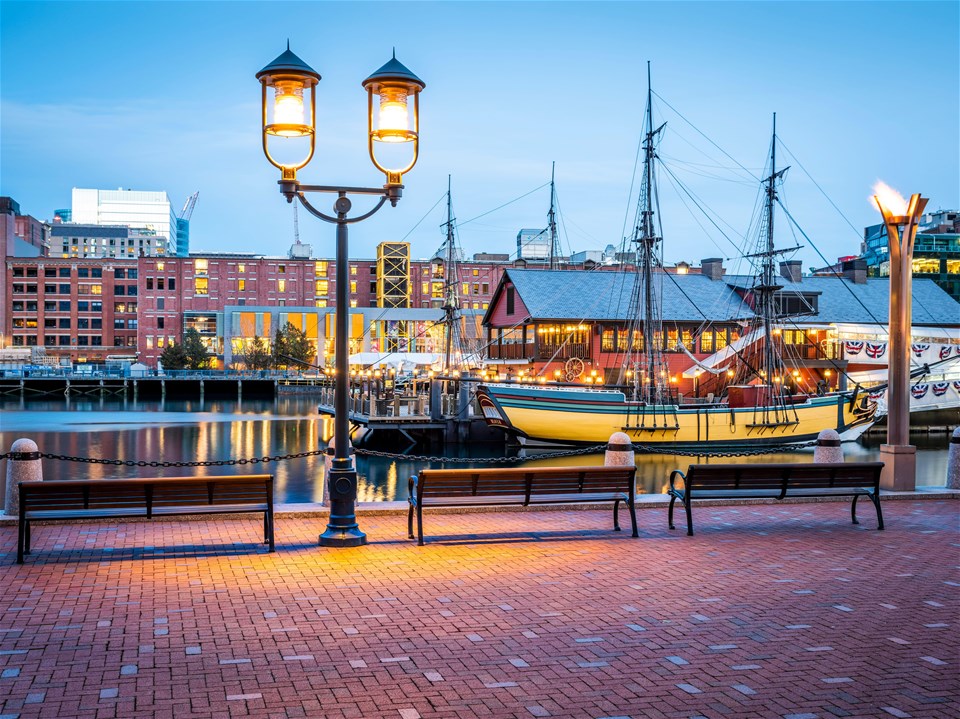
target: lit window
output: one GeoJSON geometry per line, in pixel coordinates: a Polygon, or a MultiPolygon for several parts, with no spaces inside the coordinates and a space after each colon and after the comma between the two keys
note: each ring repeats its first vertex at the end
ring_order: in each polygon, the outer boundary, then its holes
{"type": "Polygon", "coordinates": [[[324,308],[327,307],[327,300],[325,299],[320,299],[316,300],[316,307],[320,308],[324,308]]]}
{"type": "Polygon", "coordinates": [[[324,295],[328,294],[329,290],[329,280],[316,280],[315,285],[315,295],[324,295]]]}
{"type": "Polygon", "coordinates": [[[285,292],[286,290],[286,281],[284,280],[278,280],[278,291],[281,292],[285,292]]]}
{"type": "Polygon", "coordinates": [[[350,273],[353,277],[357,275],[357,266],[355,265],[351,265],[350,268],[350,273]]]}
{"type": "Polygon", "coordinates": [[[200,295],[208,295],[208,278],[203,277],[199,277],[195,279],[195,294],[200,295]]]}
{"type": "Polygon", "coordinates": [[[421,285],[421,293],[426,296],[429,292],[429,283],[425,282],[424,281],[421,285]]]}
{"type": "Polygon", "coordinates": [[[245,273],[246,271],[245,264],[242,263],[238,264],[237,269],[239,273],[245,273]]]}
{"type": "Polygon", "coordinates": [[[146,336],[146,348],[148,349],[152,349],[154,345],[154,340],[153,336],[146,336]]]}
{"type": "Polygon", "coordinates": [[[357,291],[357,282],[355,281],[351,281],[350,284],[350,292],[354,295],[357,291]]]}
{"type": "Polygon", "coordinates": [[[157,262],[156,265],[156,269],[159,271],[163,271],[165,268],[165,263],[163,262],[157,262]]]}
{"type": "Polygon", "coordinates": [[[285,274],[285,265],[282,265],[282,264],[277,266],[277,272],[281,274],[285,274]]]}
{"type": "Polygon", "coordinates": [[[208,259],[197,259],[194,263],[194,267],[195,273],[199,273],[206,274],[208,267],[208,259]]]}
{"type": "Polygon", "coordinates": [[[320,261],[316,263],[315,270],[315,276],[321,276],[326,275],[328,270],[328,263],[325,261],[320,261]]]}
{"type": "Polygon", "coordinates": [[[239,280],[238,281],[238,290],[240,291],[244,291],[245,289],[245,279],[241,279],[239,280]]]}
{"type": "Polygon", "coordinates": [[[473,276],[475,277],[479,276],[479,269],[474,268],[472,271],[473,276]]]}
{"type": "Polygon", "coordinates": [[[163,336],[158,336],[157,339],[157,348],[163,348],[165,345],[165,337],[163,336]]]}
{"type": "Polygon", "coordinates": [[[91,294],[96,295],[102,295],[102,285],[90,285],[90,288],[91,294]]]}
{"type": "Polygon", "coordinates": [[[356,301],[355,299],[350,301],[350,306],[351,308],[355,308],[358,306],[357,299],[356,301]]]}

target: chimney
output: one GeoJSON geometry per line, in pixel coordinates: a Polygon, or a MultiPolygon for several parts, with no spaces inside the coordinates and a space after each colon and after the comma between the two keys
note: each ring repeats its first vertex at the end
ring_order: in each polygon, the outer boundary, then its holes
{"type": "Polygon", "coordinates": [[[781,276],[795,283],[800,283],[802,280],[802,262],[799,260],[790,260],[780,262],[779,267],[781,276]]]}
{"type": "Polygon", "coordinates": [[[867,264],[865,259],[859,259],[847,260],[842,263],[842,276],[856,284],[865,284],[867,277],[867,264]]]}
{"type": "Polygon", "coordinates": [[[721,280],[724,274],[724,269],[722,265],[722,258],[709,258],[701,260],[701,273],[713,280],[721,280]]]}

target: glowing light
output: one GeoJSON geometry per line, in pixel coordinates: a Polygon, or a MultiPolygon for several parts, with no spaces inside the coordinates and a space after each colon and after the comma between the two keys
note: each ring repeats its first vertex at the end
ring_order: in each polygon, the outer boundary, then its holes
{"type": "Polygon", "coordinates": [[[412,139],[409,135],[409,116],[407,100],[407,90],[398,88],[384,88],[381,92],[377,136],[380,141],[387,142],[405,142],[412,139]]]}
{"type": "Polygon", "coordinates": [[[280,136],[293,137],[302,136],[309,133],[304,131],[305,124],[303,94],[303,86],[297,82],[278,82],[275,86],[274,114],[273,119],[276,125],[291,126],[278,130],[274,133],[280,136]]]}
{"type": "Polygon", "coordinates": [[[903,216],[907,214],[908,208],[907,200],[896,190],[885,183],[879,180],[873,185],[874,196],[870,198],[871,204],[876,203],[880,206],[881,210],[885,209],[890,215],[897,216],[903,216]]]}

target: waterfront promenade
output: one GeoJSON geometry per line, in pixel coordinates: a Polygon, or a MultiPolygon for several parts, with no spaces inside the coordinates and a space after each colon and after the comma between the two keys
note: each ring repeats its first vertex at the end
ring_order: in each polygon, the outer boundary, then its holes
{"type": "Polygon", "coordinates": [[[0,526],[3,593],[0,597],[0,716],[7,717],[577,717],[784,717],[958,717],[959,507],[956,499],[884,502],[887,531],[877,532],[871,511],[851,526],[846,503],[699,507],[697,536],[667,531],[663,507],[640,511],[641,538],[609,531],[609,511],[589,511],[428,515],[428,544],[420,549],[405,537],[405,516],[362,516],[372,544],[355,550],[317,548],[321,517],[279,516],[275,555],[257,545],[258,519],[74,524],[35,527],[34,552],[20,568],[14,564],[16,526],[0,526]]]}

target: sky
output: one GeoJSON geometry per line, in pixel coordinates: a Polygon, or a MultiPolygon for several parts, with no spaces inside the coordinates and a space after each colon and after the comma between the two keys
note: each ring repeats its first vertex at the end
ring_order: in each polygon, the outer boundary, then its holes
{"type": "MultiPolygon", "coordinates": [[[[647,97],[646,64],[652,62],[654,124],[668,123],[660,139],[659,205],[665,263],[735,256],[756,241],[750,231],[760,179],[769,156],[772,114],[777,112],[777,169],[790,164],[780,195],[803,234],[781,214],[775,221],[778,246],[804,245],[796,254],[806,269],[858,252],[863,227],[881,221],[869,198],[876,180],[930,198],[929,209],[960,209],[960,4],[953,2],[213,2],[10,2],[0,1],[0,193],[18,200],[22,212],[49,221],[56,209],[70,207],[72,188],[166,190],[178,210],[193,192],[201,193],[191,221],[191,250],[285,254],[294,239],[293,211],[276,189],[279,172],[261,154],[260,87],[253,75],[285,49],[285,44],[319,72],[317,155],[298,177],[310,184],[381,186],[384,179],[367,157],[364,78],[388,60],[391,52],[427,83],[421,98],[421,151],[398,205],[350,227],[350,257],[373,258],[380,241],[409,241],[413,258],[429,258],[442,244],[448,174],[462,251],[515,253],[517,231],[547,226],[551,164],[555,162],[562,251],[600,250],[631,233],[639,183],[635,164],[647,97]]],[[[319,258],[334,256],[334,227],[299,211],[299,233],[319,258]]],[[[320,209],[331,209],[332,196],[312,197],[320,209]]],[[[369,197],[353,201],[357,213],[370,205],[369,197]]]]}

